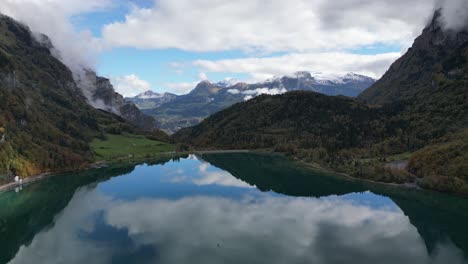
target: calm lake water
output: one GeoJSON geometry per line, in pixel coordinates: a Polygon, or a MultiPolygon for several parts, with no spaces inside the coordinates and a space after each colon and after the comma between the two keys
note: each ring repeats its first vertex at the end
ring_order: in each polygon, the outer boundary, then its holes
{"type": "Polygon", "coordinates": [[[150,163],[120,167],[111,167],[54,177],[19,189],[0,194],[0,263],[205,263],[445,263],[467,263],[468,249],[468,200],[452,196],[360,182],[306,170],[281,157],[250,154],[213,154],[155,161],[150,163]]]}

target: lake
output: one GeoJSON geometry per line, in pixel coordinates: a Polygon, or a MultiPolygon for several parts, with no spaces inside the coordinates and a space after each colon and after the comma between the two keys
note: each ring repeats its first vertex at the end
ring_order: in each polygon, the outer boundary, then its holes
{"type": "Polygon", "coordinates": [[[242,153],[194,155],[155,160],[141,164],[120,165],[57,176],[7,192],[0,193],[0,263],[215,263],[461,263],[468,263],[468,199],[430,192],[414,190],[353,180],[303,168],[282,157],[242,153]]]}

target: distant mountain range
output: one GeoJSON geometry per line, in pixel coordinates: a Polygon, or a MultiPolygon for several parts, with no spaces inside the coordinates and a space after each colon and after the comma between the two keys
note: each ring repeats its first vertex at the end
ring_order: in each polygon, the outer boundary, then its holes
{"type": "Polygon", "coordinates": [[[155,117],[158,121],[162,129],[170,133],[174,133],[181,128],[198,124],[200,121],[212,114],[228,107],[234,104],[248,100],[262,94],[281,94],[286,92],[299,90],[306,91],[313,91],[329,95],[343,95],[352,97],[356,96],[373,84],[375,80],[369,77],[352,73],[341,75],[328,76],[318,73],[313,75],[308,72],[297,72],[291,75],[281,76],[277,76],[260,83],[251,84],[243,83],[238,83],[232,79],[217,83],[212,83],[208,81],[202,81],[189,94],[178,96],[168,93],[160,94],[149,91],[132,98],[126,99],[133,102],[145,113],[155,117]]]}
{"type": "Polygon", "coordinates": [[[127,97],[126,100],[127,100],[134,103],[138,108],[142,110],[147,109],[153,109],[158,107],[162,105],[163,104],[168,103],[174,100],[177,96],[177,95],[170,93],[157,93],[150,90],[145,92],[144,92],[134,97],[127,97]]]}
{"type": "Polygon", "coordinates": [[[180,130],[171,137],[181,149],[272,149],[320,167],[346,173],[355,177],[385,182],[408,183],[435,190],[468,195],[468,25],[457,31],[443,29],[438,10],[432,20],[405,55],[395,62],[379,81],[352,73],[341,76],[326,76],[316,73],[298,72],[289,76],[278,76],[257,84],[236,83],[234,79],[216,83],[202,81],[187,95],[144,93],[134,98],[125,99],[115,91],[108,79],[100,77],[90,70],[78,80],[72,71],[51,53],[52,42],[45,36],[34,36],[28,28],[8,17],[0,15],[0,184],[11,180],[13,175],[27,176],[49,171],[81,168],[94,160],[89,143],[94,139],[111,133],[152,131],[154,136],[169,140],[168,136],[155,128],[159,124],[168,132],[180,130]],[[156,121],[143,113],[157,117],[156,121]]]}
{"type": "MultiPolygon", "coordinates": [[[[181,130],[173,135],[174,140],[185,143],[189,146],[198,149],[247,149],[270,148],[315,165],[346,173],[359,178],[367,178],[377,181],[403,183],[411,182],[425,188],[468,195],[468,25],[456,32],[443,30],[438,10],[432,20],[405,55],[396,61],[382,78],[356,98],[323,95],[315,92],[298,91],[277,95],[262,95],[246,102],[234,105],[207,118],[199,125],[181,130]]],[[[287,76],[277,82],[295,84],[287,76]]]]}

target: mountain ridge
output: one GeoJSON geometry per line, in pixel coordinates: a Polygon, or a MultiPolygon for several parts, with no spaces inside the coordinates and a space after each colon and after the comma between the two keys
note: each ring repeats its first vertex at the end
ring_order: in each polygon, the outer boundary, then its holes
{"type": "Polygon", "coordinates": [[[459,77],[463,77],[463,72],[466,72],[467,68],[456,68],[456,62],[463,64],[464,57],[457,55],[464,52],[459,50],[467,47],[468,39],[468,25],[457,32],[451,31],[444,31],[441,20],[441,9],[435,12],[431,21],[424,29],[420,36],[416,38],[412,47],[390,67],[384,75],[371,87],[360,94],[358,98],[371,103],[383,104],[397,100],[412,98],[419,96],[426,96],[431,90],[436,88],[437,82],[442,78],[453,79],[459,77]]]}
{"type": "Polygon", "coordinates": [[[434,190],[468,195],[468,45],[467,28],[456,33],[443,31],[438,20],[440,14],[436,12],[433,19],[404,56],[395,62],[381,79],[356,98],[320,95],[314,92],[304,92],[294,91],[277,95],[262,95],[245,102],[238,103],[209,117],[196,126],[182,129],[173,135],[174,139],[197,149],[250,149],[267,148],[289,155],[318,167],[327,168],[359,178],[365,178],[383,182],[410,183],[434,190]],[[393,169],[389,162],[403,160],[403,169],[393,169]]]}
{"type": "MultiPolygon", "coordinates": [[[[77,84],[70,69],[58,59],[52,55],[50,49],[52,45],[46,36],[42,36],[39,42],[28,27],[6,16],[1,15],[0,20],[0,183],[11,181],[13,175],[28,176],[50,171],[78,169],[93,161],[93,153],[89,145],[93,138],[102,136],[108,132],[135,132],[139,129],[121,117],[111,112],[96,109],[89,104],[88,99],[77,84]]],[[[115,92],[108,87],[104,87],[106,91],[115,92]]],[[[114,92],[109,95],[115,96],[114,92]]]]}
{"type": "Polygon", "coordinates": [[[212,114],[228,107],[236,103],[251,99],[261,94],[280,94],[288,91],[303,90],[307,90],[319,92],[332,95],[337,95],[341,94],[351,96],[357,96],[360,92],[374,83],[375,79],[361,75],[350,73],[343,75],[335,75],[333,78],[327,79],[322,75],[319,80],[314,77],[308,72],[298,72],[293,75],[287,75],[269,79],[264,82],[250,84],[239,82],[232,85],[229,81],[220,85],[217,83],[213,83],[207,80],[202,81],[192,90],[187,94],[178,96],[152,109],[147,107],[150,103],[151,99],[146,100],[129,99],[136,102],[145,114],[154,116],[157,120],[161,122],[161,128],[167,132],[173,133],[181,128],[197,124],[202,120],[212,114]]]}
{"type": "Polygon", "coordinates": [[[125,100],[132,102],[141,110],[152,109],[160,106],[163,104],[173,101],[177,96],[177,95],[170,93],[167,92],[163,93],[157,93],[150,90],[143,92],[133,97],[126,97],[125,100]]]}

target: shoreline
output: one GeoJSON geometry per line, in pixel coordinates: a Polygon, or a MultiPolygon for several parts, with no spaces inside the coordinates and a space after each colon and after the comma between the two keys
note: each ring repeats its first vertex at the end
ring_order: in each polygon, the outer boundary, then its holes
{"type": "Polygon", "coordinates": [[[394,187],[399,188],[403,188],[407,189],[433,193],[439,194],[443,194],[458,197],[468,198],[468,195],[460,194],[459,193],[445,192],[437,190],[424,188],[415,183],[401,183],[384,182],[376,181],[371,179],[354,177],[348,174],[344,173],[337,172],[330,169],[315,166],[312,164],[293,158],[295,157],[289,157],[297,164],[311,170],[315,170],[320,172],[324,172],[333,174],[337,176],[343,177],[350,180],[358,181],[366,183],[394,187]]]}
{"type": "Polygon", "coordinates": [[[25,178],[23,178],[23,182],[22,184],[15,182],[8,183],[0,186],[0,193],[6,192],[22,186],[26,186],[35,182],[66,173],[79,172],[91,169],[97,169],[115,164],[121,164],[127,162],[137,163],[139,162],[143,163],[147,161],[167,155],[173,156],[195,154],[193,155],[216,154],[243,153],[250,153],[262,155],[279,155],[289,159],[298,165],[307,169],[333,174],[336,176],[342,177],[350,180],[395,187],[425,191],[462,197],[468,197],[468,196],[455,193],[442,192],[435,190],[423,188],[414,183],[401,183],[381,182],[370,179],[362,178],[357,178],[345,173],[341,173],[330,169],[315,166],[314,164],[308,163],[293,157],[287,156],[282,153],[275,152],[269,149],[251,150],[245,149],[247,150],[199,150],[180,152],[170,152],[158,153],[157,155],[149,157],[133,158],[125,158],[123,157],[110,160],[103,160],[92,163],[80,169],[59,171],[51,172],[47,172],[25,178]]]}
{"type": "MultiPolygon", "coordinates": [[[[376,181],[371,179],[354,177],[348,174],[339,172],[329,169],[322,167],[318,167],[311,163],[306,162],[291,156],[288,156],[283,153],[275,152],[270,149],[255,149],[251,150],[216,150],[198,151],[194,151],[194,153],[201,154],[212,154],[235,153],[251,153],[263,155],[278,155],[291,160],[299,166],[304,167],[307,169],[322,172],[328,173],[351,180],[365,182],[369,183],[382,185],[396,187],[400,187],[408,189],[412,189],[424,191],[429,191],[438,193],[445,193],[437,191],[434,190],[421,188],[421,187],[414,183],[400,183],[384,182],[376,181]]],[[[448,193],[444,194],[447,194],[465,197],[466,196],[456,194],[448,193]]]]}
{"type": "MultiPolygon", "coordinates": [[[[63,173],[64,173],[68,172],[66,171],[62,172],[47,172],[36,175],[31,176],[22,179],[23,181],[21,184],[17,182],[13,182],[2,185],[0,185],[0,193],[10,191],[10,190],[25,186],[38,181],[43,180],[50,177],[63,173]]],[[[72,171],[67,171],[70,172],[72,171]]]]}
{"type": "Polygon", "coordinates": [[[371,179],[354,177],[348,174],[340,172],[334,171],[334,170],[322,167],[319,167],[311,163],[308,163],[293,156],[288,156],[283,153],[275,152],[271,149],[255,149],[251,150],[234,150],[202,151],[198,151],[198,153],[214,154],[229,153],[251,153],[263,155],[278,155],[283,157],[289,159],[296,164],[309,170],[310,170],[332,174],[336,176],[345,178],[349,180],[357,181],[370,184],[375,184],[379,185],[399,188],[403,188],[413,190],[443,194],[454,196],[467,198],[468,195],[464,195],[455,193],[445,192],[440,191],[431,189],[423,188],[415,183],[397,183],[376,181],[371,179]]]}
{"type": "Polygon", "coordinates": [[[199,151],[194,151],[190,153],[195,154],[202,154],[200,155],[207,154],[220,154],[237,153],[252,153],[252,151],[250,150],[203,150],[199,151]]]}
{"type": "Polygon", "coordinates": [[[316,171],[329,173],[346,178],[352,180],[366,182],[374,184],[377,184],[390,186],[397,187],[401,187],[409,189],[413,189],[427,191],[434,191],[429,189],[424,189],[417,185],[418,184],[405,183],[399,184],[401,183],[384,182],[376,181],[371,179],[354,177],[348,174],[334,171],[332,170],[321,167],[317,167],[312,164],[299,160],[293,160],[299,165],[311,170],[316,170],[316,171]]]}
{"type": "Polygon", "coordinates": [[[35,182],[40,181],[45,179],[63,174],[76,172],[80,172],[92,169],[97,169],[109,166],[113,164],[120,164],[126,162],[146,161],[166,155],[174,154],[185,154],[183,153],[171,153],[166,153],[159,153],[161,154],[145,158],[124,158],[124,157],[108,160],[100,160],[82,167],[82,168],[78,169],[62,170],[47,172],[22,178],[23,182],[21,184],[17,182],[12,182],[0,185],[0,193],[6,192],[14,189],[19,187],[26,186],[35,182]]]}
{"type": "Polygon", "coordinates": [[[127,163],[132,162],[140,162],[151,161],[151,159],[159,158],[165,156],[173,156],[191,154],[197,154],[201,155],[206,154],[212,154],[235,153],[250,153],[253,151],[247,150],[201,150],[203,151],[171,152],[163,152],[151,157],[130,158],[123,156],[122,157],[109,160],[103,160],[92,163],[79,169],[74,169],[57,171],[47,172],[42,173],[24,178],[22,178],[23,182],[21,184],[18,182],[12,182],[0,185],[0,193],[6,192],[18,188],[23,187],[28,185],[51,177],[58,176],[61,174],[85,171],[91,169],[97,169],[115,164],[127,163]]]}
{"type": "Polygon", "coordinates": [[[88,165],[80,169],[74,169],[58,171],[46,172],[40,174],[34,175],[24,178],[22,178],[22,183],[16,182],[12,182],[2,185],[0,185],[0,193],[6,192],[20,187],[26,186],[35,182],[36,182],[52,177],[67,173],[79,172],[91,169],[97,169],[107,165],[107,162],[105,162],[100,161],[88,165]]]}

